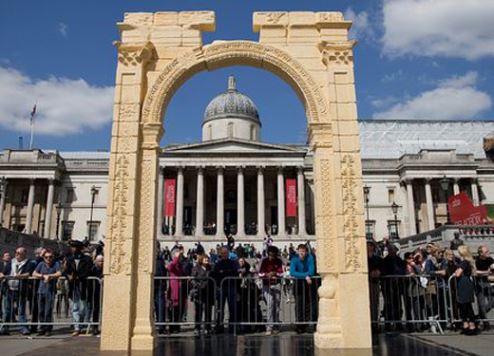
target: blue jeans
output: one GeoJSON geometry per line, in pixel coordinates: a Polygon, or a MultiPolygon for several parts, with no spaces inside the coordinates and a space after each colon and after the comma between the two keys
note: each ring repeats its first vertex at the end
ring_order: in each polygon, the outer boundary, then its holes
{"type": "MultiPolygon", "coordinates": [[[[8,323],[14,321],[14,305],[17,304],[17,320],[20,324],[21,332],[28,331],[27,325],[23,323],[27,323],[26,312],[26,296],[19,293],[19,291],[7,290],[3,297],[3,310],[4,322],[8,323]]],[[[2,330],[8,331],[9,327],[6,325],[2,327],[2,330]]]]}
{"type": "MultiPolygon", "coordinates": [[[[45,323],[53,322],[53,307],[54,297],[52,293],[48,293],[44,294],[38,294],[38,301],[39,323],[45,323]]],[[[40,327],[41,330],[47,331],[51,331],[53,327],[52,325],[42,325],[40,327]]]]}
{"type": "Polygon", "coordinates": [[[75,287],[74,290],[72,302],[73,303],[72,308],[72,313],[74,324],[74,331],[80,331],[83,323],[89,320],[89,310],[87,301],[81,299],[81,295],[79,287],[75,287]]]}

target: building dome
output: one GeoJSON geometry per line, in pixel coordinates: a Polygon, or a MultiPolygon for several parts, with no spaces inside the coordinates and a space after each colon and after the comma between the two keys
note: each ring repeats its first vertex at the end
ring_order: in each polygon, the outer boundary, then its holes
{"type": "Polygon", "coordinates": [[[208,105],[205,110],[202,126],[203,128],[203,141],[215,139],[228,138],[236,138],[252,140],[258,140],[260,127],[261,125],[257,108],[252,100],[247,96],[239,92],[236,87],[236,82],[234,76],[229,76],[228,81],[228,89],[223,93],[215,97],[208,105]]]}

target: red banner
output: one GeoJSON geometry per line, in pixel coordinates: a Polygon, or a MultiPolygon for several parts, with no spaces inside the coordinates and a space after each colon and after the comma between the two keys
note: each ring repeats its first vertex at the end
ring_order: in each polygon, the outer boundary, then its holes
{"type": "Polygon", "coordinates": [[[296,217],[297,215],[297,198],[296,183],[296,179],[286,179],[286,185],[285,183],[286,191],[286,216],[289,217],[296,217]]]}
{"type": "Polygon", "coordinates": [[[170,179],[165,179],[164,192],[164,199],[165,203],[164,216],[167,217],[171,217],[175,216],[175,193],[176,181],[175,177],[170,179]]]}
{"type": "Polygon", "coordinates": [[[448,202],[448,207],[451,220],[453,224],[464,225],[480,225],[488,223],[486,206],[481,205],[476,207],[472,203],[467,194],[463,192],[459,193],[459,194],[449,197],[448,202]]]}

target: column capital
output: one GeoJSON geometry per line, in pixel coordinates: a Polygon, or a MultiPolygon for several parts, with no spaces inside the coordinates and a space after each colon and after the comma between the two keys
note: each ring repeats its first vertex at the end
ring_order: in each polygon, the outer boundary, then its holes
{"type": "Polygon", "coordinates": [[[412,184],[414,179],[412,178],[407,178],[403,179],[400,181],[406,185],[410,185],[412,184]]]}
{"type": "Polygon", "coordinates": [[[426,184],[430,184],[430,182],[435,178],[429,177],[425,177],[427,178],[424,178],[426,184]]]}
{"type": "Polygon", "coordinates": [[[177,172],[183,173],[183,172],[185,168],[184,166],[177,166],[177,172]]]}
{"type": "Polygon", "coordinates": [[[305,172],[304,171],[304,166],[297,166],[297,171],[301,173],[305,172]]]}

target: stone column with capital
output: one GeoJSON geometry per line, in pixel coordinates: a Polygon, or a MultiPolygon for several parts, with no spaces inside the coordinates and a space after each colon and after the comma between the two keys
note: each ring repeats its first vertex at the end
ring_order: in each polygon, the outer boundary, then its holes
{"type": "Polygon", "coordinates": [[[197,196],[196,209],[196,221],[195,236],[201,238],[204,234],[204,175],[203,168],[199,166],[197,173],[197,193],[196,198],[197,196]]]}
{"type": "Polygon", "coordinates": [[[277,174],[277,193],[278,215],[278,236],[283,236],[286,234],[285,215],[285,192],[284,179],[283,168],[280,167],[277,174]]]}
{"type": "Polygon", "coordinates": [[[184,176],[183,167],[179,167],[177,174],[177,191],[176,204],[177,202],[176,209],[176,223],[175,236],[183,236],[183,222],[184,200],[184,195],[183,197],[184,189],[184,176]]]}
{"type": "Polygon", "coordinates": [[[163,225],[164,193],[164,167],[159,167],[158,185],[158,189],[157,196],[158,194],[157,205],[157,216],[156,220],[157,224],[156,226],[157,236],[160,237],[163,235],[162,230],[163,225]]]}
{"type": "Polygon", "coordinates": [[[45,213],[45,222],[43,236],[45,238],[50,238],[51,231],[52,213],[53,209],[54,191],[54,180],[50,179],[49,181],[47,199],[45,213]]]}
{"type": "Polygon", "coordinates": [[[223,167],[218,167],[217,172],[217,208],[216,215],[217,219],[216,226],[216,237],[223,238],[224,236],[224,171],[223,167]]]}
{"type": "Polygon", "coordinates": [[[414,235],[417,233],[416,226],[415,207],[413,189],[412,180],[407,180],[406,183],[407,196],[408,204],[409,226],[409,235],[414,235]]]}
{"type": "Polygon", "coordinates": [[[263,169],[259,166],[257,173],[257,226],[258,224],[257,233],[257,237],[265,237],[265,201],[264,180],[264,176],[263,169]]]}
{"type": "Polygon", "coordinates": [[[243,167],[239,167],[237,174],[237,232],[236,237],[245,237],[245,213],[244,206],[245,202],[244,195],[244,176],[243,167]]]}
{"type": "Polygon", "coordinates": [[[471,187],[472,201],[474,206],[478,206],[480,203],[478,187],[478,185],[475,179],[472,179],[471,183],[471,187]]]}
{"type": "Polygon", "coordinates": [[[306,228],[305,205],[305,179],[303,169],[303,167],[299,167],[297,171],[297,190],[298,220],[298,236],[306,236],[306,228]]]}
{"type": "Polygon", "coordinates": [[[6,201],[7,189],[8,182],[6,179],[3,183],[3,185],[0,198],[0,226],[3,226],[4,219],[3,219],[6,201]]]}
{"type": "Polygon", "coordinates": [[[460,179],[455,178],[454,181],[453,185],[453,189],[454,195],[456,195],[460,193],[459,180],[460,179]]]}
{"type": "Polygon", "coordinates": [[[427,206],[428,228],[430,230],[434,230],[435,228],[435,220],[434,209],[433,200],[430,182],[430,179],[426,179],[425,184],[426,206],[427,206]]]}
{"type": "Polygon", "coordinates": [[[34,207],[35,187],[35,180],[31,178],[30,183],[28,197],[28,202],[26,220],[25,230],[27,234],[31,234],[32,233],[32,229],[33,211],[34,207]]]}

